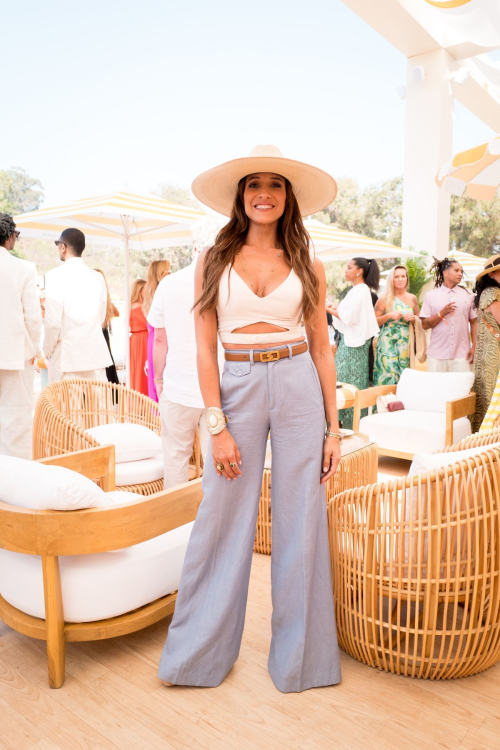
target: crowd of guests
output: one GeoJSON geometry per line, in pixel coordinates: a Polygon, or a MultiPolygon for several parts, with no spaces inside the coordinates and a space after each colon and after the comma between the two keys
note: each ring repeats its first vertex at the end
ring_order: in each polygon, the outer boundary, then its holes
{"type": "MultiPolygon", "coordinates": [[[[425,294],[421,310],[416,296],[409,291],[409,274],[404,264],[390,269],[383,294],[379,297],[380,271],[376,261],[358,257],[349,262],[344,275],[352,287],[338,305],[327,304],[330,321],[335,330],[337,379],[363,389],[373,385],[397,384],[403,370],[427,359],[427,371],[444,373],[475,370],[476,412],[472,419],[473,432],[493,423],[500,413],[500,254],[490,258],[477,278],[474,293],[461,284],[464,270],[455,259],[435,260],[431,268],[435,287],[425,294]]],[[[102,271],[90,268],[84,261],[85,235],[76,228],[65,229],[56,243],[62,265],[46,273],[43,310],[41,308],[34,265],[11,255],[19,234],[11,217],[0,213],[0,320],[10,325],[0,325],[0,453],[31,457],[31,423],[34,364],[40,351],[43,313],[43,348],[51,380],[78,377],[119,382],[110,342],[112,319],[119,316],[102,271]]],[[[169,260],[152,261],[146,279],[137,279],[132,285],[130,305],[130,386],[160,403],[165,459],[171,486],[186,480],[195,430],[200,429],[203,453],[208,449],[208,439],[202,418],[203,404],[196,373],[194,326],[188,300],[193,299],[195,259],[188,268],[171,275],[169,260]],[[175,434],[169,426],[176,424],[175,434]]],[[[344,428],[352,427],[352,408],[338,412],[344,428]]]]}

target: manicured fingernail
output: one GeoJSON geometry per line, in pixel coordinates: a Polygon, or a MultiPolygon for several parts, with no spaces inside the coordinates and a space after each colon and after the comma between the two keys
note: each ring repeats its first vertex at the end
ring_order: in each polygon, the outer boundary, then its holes
{"type": "Polygon", "coordinates": [[[323,468],[323,472],[325,473],[327,472],[327,468],[325,465],[323,468]]]}

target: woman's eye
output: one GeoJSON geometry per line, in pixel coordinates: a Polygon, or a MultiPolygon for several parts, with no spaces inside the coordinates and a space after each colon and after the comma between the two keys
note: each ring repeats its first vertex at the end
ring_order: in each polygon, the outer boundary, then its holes
{"type": "Polygon", "coordinates": [[[248,188],[256,188],[258,187],[258,183],[254,182],[252,182],[248,184],[248,188]]]}
{"type": "Polygon", "coordinates": [[[274,183],[273,186],[275,188],[281,188],[282,186],[282,184],[280,183],[274,183]]]}

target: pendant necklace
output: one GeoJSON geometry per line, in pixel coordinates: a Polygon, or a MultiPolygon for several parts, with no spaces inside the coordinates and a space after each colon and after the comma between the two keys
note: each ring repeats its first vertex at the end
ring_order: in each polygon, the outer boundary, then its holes
{"type": "Polygon", "coordinates": [[[278,252],[276,261],[273,267],[269,273],[264,283],[262,290],[260,294],[256,291],[254,284],[250,275],[247,271],[243,263],[243,259],[242,259],[241,255],[239,256],[241,265],[243,271],[247,277],[250,283],[250,285],[254,293],[259,297],[264,297],[265,288],[269,280],[277,265],[282,253],[281,248],[278,252]]]}

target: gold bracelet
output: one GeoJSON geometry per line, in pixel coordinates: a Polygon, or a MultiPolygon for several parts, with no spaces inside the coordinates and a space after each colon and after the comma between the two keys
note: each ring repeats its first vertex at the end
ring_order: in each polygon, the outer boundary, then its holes
{"type": "Polygon", "coordinates": [[[223,412],[221,408],[217,407],[208,407],[205,411],[205,419],[208,432],[213,435],[219,434],[226,426],[229,421],[228,417],[223,412]]]}

